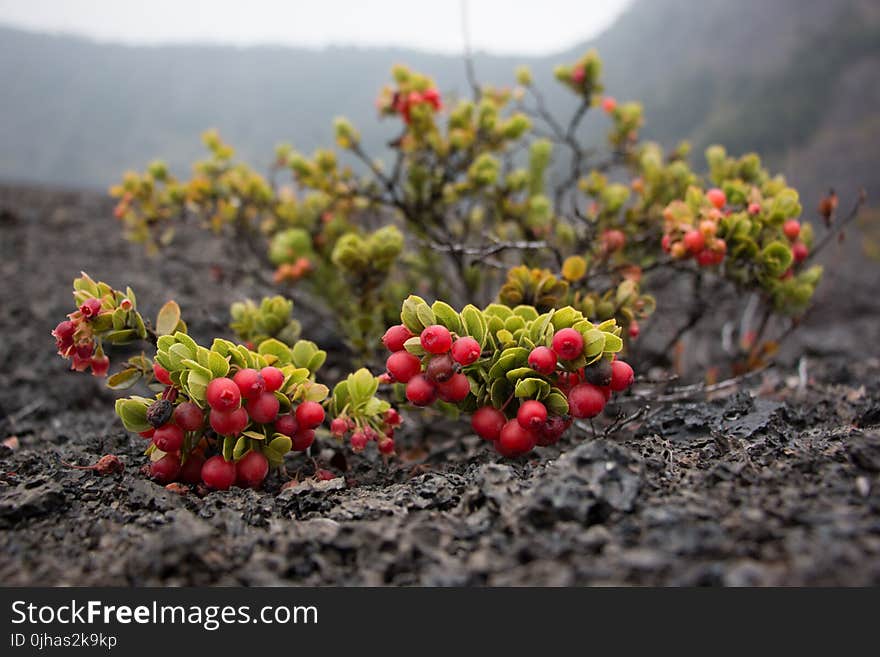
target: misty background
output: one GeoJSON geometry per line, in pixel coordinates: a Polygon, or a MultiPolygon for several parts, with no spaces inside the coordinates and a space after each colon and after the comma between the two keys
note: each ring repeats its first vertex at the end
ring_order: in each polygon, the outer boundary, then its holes
{"type": "MultiPolygon", "coordinates": [[[[237,8],[231,3],[122,3],[97,0],[68,3],[0,1],[0,181],[106,188],[127,169],[142,169],[152,158],[163,157],[180,176],[204,153],[198,135],[215,126],[243,159],[265,169],[278,142],[289,142],[304,152],[333,144],[332,118],[344,114],[360,128],[367,150],[380,154],[397,125],[377,118],[374,101],[393,64],[404,63],[435,78],[445,96],[467,95],[460,2],[410,3],[388,0],[376,3],[251,3],[237,8]]],[[[514,85],[514,67],[528,63],[553,109],[565,113],[577,100],[551,78],[554,64],[570,61],[592,46],[604,59],[606,91],[620,100],[641,100],[645,106],[645,136],[669,146],[688,138],[694,145],[692,159],[701,169],[704,146],[720,141],[733,153],[757,150],[772,168],[784,171],[810,203],[832,186],[846,194],[860,187],[877,189],[880,175],[880,3],[875,0],[619,0],[609,3],[550,0],[540,3],[481,1],[468,3],[469,25],[478,80],[495,85],[514,85]]],[[[584,135],[599,137],[606,126],[602,116],[592,116],[584,135]]]]}

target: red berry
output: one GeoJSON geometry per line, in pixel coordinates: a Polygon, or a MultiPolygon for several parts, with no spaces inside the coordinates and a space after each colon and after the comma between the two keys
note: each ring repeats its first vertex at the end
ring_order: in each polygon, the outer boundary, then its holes
{"type": "Polygon", "coordinates": [[[792,246],[792,252],[793,258],[796,263],[800,263],[806,259],[809,253],[808,247],[802,242],[795,242],[792,246]]]}
{"type": "Polygon", "coordinates": [[[312,429],[318,426],[324,421],[325,415],[325,411],[320,403],[312,401],[303,401],[297,408],[295,413],[297,422],[301,428],[312,429]]]}
{"type": "Polygon", "coordinates": [[[416,356],[406,351],[399,351],[390,355],[386,361],[386,367],[389,374],[397,381],[403,383],[407,383],[421,371],[421,360],[416,356]]]}
{"type": "Polygon", "coordinates": [[[80,307],[80,311],[85,319],[90,319],[95,317],[100,313],[102,305],[101,300],[94,298],[89,298],[80,307]]]}
{"type": "Polygon", "coordinates": [[[406,396],[409,401],[416,406],[427,406],[434,402],[437,392],[435,385],[423,375],[418,375],[409,380],[406,387],[406,396]]]}
{"type": "Polygon", "coordinates": [[[433,106],[435,110],[441,109],[442,105],[441,97],[439,91],[435,88],[430,88],[423,92],[422,97],[425,102],[427,102],[433,106]]]}
{"type": "Polygon", "coordinates": [[[177,478],[181,471],[181,465],[179,455],[175,453],[168,453],[160,459],[153,461],[150,465],[150,476],[157,481],[164,484],[172,482],[177,478]]]}
{"type": "Polygon", "coordinates": [[[275,420],[274,427],[277,432],[290,437],[294,436],[297,432],[299,428],[298,422],[292,413],[288,413],[280,416],[275,420]]]}
{"type": "Polygon", "coordinates": [[[248,424],[249,419],[247,411],[243,407],[239,407],[230,411],[224,411],[212,410],[209,416],[209,421],[210,425],[215,432],[220,435],[227,435],[232,436],[240,434],[248,424]]]}
{"type": "Polygon", "coordinates": [[[348,430],[348,423],[345,418],[337,417],[332,420],[330,424],[330,430],[333,435],[339,437],[343,437],[348,430]]]}
{"type": "Polygon", "coordinates": [[[451,349],[452,343],[452,337],[448,329],[444,326],[435,324],[427,327],[423,330],[420,336],[420,342],[422,346],[428,353],[435,354],[442,354],[447,352],[451,349]]]}
{"type": "Polygon", "coordinates": [[[547,410],[544,404],[536,400],[527,400],[522,403],[517,413],[517,420],[522,427],[527,429],[534,430],[538,428],[547,420],[548,414],[547,410]]]}
{"type": "Polygon", "coordinates": [[[396,427],[401,425],[403,420],[398,411],[393,408],[389,408],[385,413],[383,419],[385,424],[392,427],[396,427]]]}
{"type": "Polygon", "coordinates": [[[443,382],[449,380],[456,371],[455,364],[452,357],[449,353],[446,353],[433,356],[428,360],[425,370],[425,376],[430,380],[436,382],[443,382]]]}
{"type": "Polygon", "coordinates": [[[787,236],[789,240],[794,241],[799,237],[801,228],[800,222],[795,219],[791,219],[786,221],[783,225],[783,233],[787,236]]]}
{"type": "Polygon", "coordinates": [[[139,432],[139,434],[138,435],[146,439],[152,439],[152,438],[155,433],[155,428],[152,428],[148,430],[143,432],[139,432]]]}
{"type": "Polygon", "coordinates": [[[716,188],[711,188],[706,193],[706,197],[713,206],[719,209],[723,208],[727,203],[726,196],[723,190],[716,188]]]}
{"type": "Polygon", "coordinates": [[[110,365],[109,357],[104,355],[102,356],[93,356],[90,360],[90,364],[92,371],[92,375],[98,377],[102,377],[107,375],[110,365]]]}
{"type": "Polygon", "coordinates": [[[575,417],[580,418],[591,418],[600,414],[604,408],[606,403],[606,397],[602,390],[597,386],[587,383],[582,383],[573,387],[568,394],[569,409],[571,414],[575,417]]]}
{"type": "Polygon", "coordinates": [[[691,230],[685,233],[683,240],[685,246],[691,253],[696,254],[703,250],[705,246],[705,237],[699,230],[691,230]]]}
{"type": "Polygon", "coordinates": [[[248,451],[236,464],[237,481],[240,486],[251,488],[258,488],[263,482],[268,474],[269,464],[267,459],[262,453],[255,451],[248,451]]]}
{"type": "Polygon", "coordinates": [[[553,350],[544,346],[538,346],[533,349],[529,355],[528,360],[529,366],[537,372],[544,375],[550,375],[555,371],[557,363],[557,357],[553,350]]]}
{"type": "Polygon", "coordinates": [[[630,324],[628,331],[630,338],[634,340],[638,338],[640,334],[640,327],[637,321],[633,320],[630,324]]]}
{"type": "Polygon", "coordinates": [[[239,389],[242,397],[249,399],[255,398],[262,394],[266,389],[264,380],[261,375],[257,370],[250,368],[240,369],[234,376],[233,380],[239,389]]]}
{"type": "Polygon", "coordinates": [[[233,485],[236,479],[236,466],[234,462],[225,460],[222,455],[216,455],[206,460],[201,471],[201,478],[203,482],[207,487],[218,490],[226,490],[233,485]]]}
{"type": "Polygon", "coordinates": [[[461,373],[455,373],[451,378],[444,382],[438,383],[436,385],[438,396],[444,401],[450,403],[457,403],[461,402],[467,397],[470,392],[470,382],[467,376],[461,373]]]}
{"type": "Polygon", "coordinates": [[[273,392],[263,392],[259,396],[249,400],[246,407],[248,414],[253,421],[257,423],[264,424],[274,422],[278,415],[280,407],[280,402],[273,392]]]}
{"type": "Polygon", "coordinates": [[[506,455],[515,456],[527,453],[533,449],[536,444],[536,435],[534,431],[525,428],[515,419],[507,422],[501,430],[499,438],[500,447],[505,451],[506,455]]]}
{"type": "Polygon", "coordinates": [[[711,266],[717,264],[717,258],[716,254],[712,251],[708,249],[704,249],[696,255],[697,263],[701,266],[711,266]]]}
{"type": "Polygon", "coordinates": [[[484,406],[475,411],[471,419],[472,428],[481,438],[492,441],[498,440],[502,429],[507,421],[503,412],[491,406],[484,406]]]}
{"type": "Polygon", "coordinates": [[[187,459],[180,469],[179,478],[183,482],[191,484],[198,484],[201,480],[201,471],[206,459],[199,454],[192,453],[187,459]]]}
{"type": "Polygon", "coordinates": [[[672,239],[669,234],[664,234],[661,240],[661,246],[664,252],[669,253],[671,249],[671,243],[672,239]]]}
{"type": "Polygon", "coordinates": [[[552,342],[552,349],[561,360],[573,360],[581,356],[583,349],[583,337],[579,332],[571,328],[563,328],[555,333],[552,342]]]}
{"type": "Polygon", "coordinates": [[[167,452],[176,452],[182,447],[184,440],[184,433],[182,429],[174,424],[168,423],[156,429],[153,438],[153,442],[160,451],[167,452]]]}
{"type": "Polygon", "coordinates": [[[401,324],[389,327],[382,338],[382,342],[389,351],[394,352],[404,349],[404,343],[409,339],[414,337],[412,333],[406,326],[401,324]]]}
{"type": "Polygon", "coordinates": [[[617,103],[616,99],[609,96],[605,96],[602,101],[602,110],[609,114],[616,109],[617,103]]]}
{"type": "Polygon", "coordinates": [[[174,409],[173,418],[175,424],[185,431],[195,431],[201,429],[204,424],[204,413],[194,402],[183,402],[174,409]]]}
{"type": "Polygon", "coordinates": [[[761,208],[760,204],[756,202],[751,202],[748,207],[748,213],[752,215],[756,215],[761,212],[761,208]]]}
{"type": "Polygon", "coordinates": [[[555,444],[562,436],[570,425],[570,423],[559,416],[550,416],[539,430],[537,436],[537,444],[540,446],[549,446],[555,444]]]}
{"type": "Polygon", "coordinates": [[[154,362],[153,366],[153,370],[155,378],[161,383],[165,385],[173,385],[172,381],[170,377],[170,373],[163,367],[159,364],[154,362]]]}
{"type": "Polygon", "coordinates": [[[456,340],[452,345],[451,350],[453,359],[462,366],[467,366],[472,364],[480,358],[482,350],[479,343],[472,337],[466,336],[456,340]]]}
{"type": "Polygon", "coordinates": [[[284,380],[284,374],[277,368],[272,366],[268,366],[260,369],[260,374],[263,378],[266,392],[273,392],[280,389],[282,387],[284,380]]]}
{"type": "Polygon", "coordinates": [[[359,452],[366,448],[367,444],[368,446],[369,439],[366,434],[362,431],[356,431],[351,435],[350,439],[350,443],[351,447],[354,451],[359,452]]]}
{"type": "Polygon", "coordinates": [[[634,382],[634,372],[631,366],[626,362],[619,360],[615,360],[611,363],[612,373],[610,387],[612,391],[622,391],[628,388],[634,382]]]}
{"type": "Polygon", "coordinates": [[[305,451],[313,444],[315,436],[315,431],[312,429],[300,429],[292,438],[292,447],[294,451],[305,451]]]}
{"type": "Polygon", "coordinates": [[[603,232],[601,238],[604,250],[608,253],[613,253],[623,248],[625,244],[626,238],[625,234],[621,231],[616,229],[610,229],[603,232]]]}
{"type": "Polygon", "coordinates": [[[395,444],[393,438],[387,436],[383,436],[378,442],[377,446],[380,453],[384,455],[390,455],[394,453],[395,448],[395,444]]]}
{"type": "Polygon", "coordinates": [[[219,411],[230,411],[240,406],[241,400],[241,394],[237,385],[231,379],[224,377],[211,380],[208,385],[206,391],[206,399],[211,409],[219,411]]]}

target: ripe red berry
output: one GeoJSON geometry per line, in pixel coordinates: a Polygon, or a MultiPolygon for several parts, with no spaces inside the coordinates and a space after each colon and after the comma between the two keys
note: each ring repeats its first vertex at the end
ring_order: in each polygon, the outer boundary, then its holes
{"type": "Polygon", "coordinates": [[[691,230],[685,233],[683,240],[685,246],[692,254],[696,254],[702,251],[705,246],[705,237],[699,230],[691,230]]]}
{"type": "Polygon", "coordinates": [[[263,378],[266,392],[273,392],[280,389],[282,387],[284,380],[284,374],[277,368],[272,366],[268,366],[260,369],[260,374],[263,378]]]}
{"type": "Polygon", "coordinates": [[[606,403],[606,398],[602,390],[598,387],[589,383],[582,383],[573,387],[568,394],[569,409],[571,414],[575,417],[580,418],[591,418],[600,414],[604,408],[606,403]]]}
{"type": "Polygon", "coordinates": [[[393,408],[389,408],[385,413],[383,419],[384,423],[392,427],[396,427],[402,425],[402,418],[397,410],[393,408]]]}
{"type": "Polygon", "coordinates": [[[201,481],[201,471],[206,459],[199,454],[194,453],[189,455],[186,461],[181,467],[179,475],[179,479],[185,483],[196,484],[201,481]]]}
{"type": "Polygon", "coordinates": [[[544,375],[550,375],[555,371],[557,363],[557,357],[553,350],[545,346],[538,346],[533,349],[529,355],[528,360],[529,366],[537,372],[544,375]]]}
{"type": "Polygon", "coordinates": [[[498,440],[502,429],[507,421],[503,412],[491,406],[485,406],[476,410],[471,419],[472,427],[477,435],[484,439],[492,441],[498,440]]]}
{"type": "Polygon", "coordinates": [[[621,231],[616,229],[610,229],[603,232],[601,238],[603,249],[608,253],[613,253],[623,248],[625,244],[626,238],[625,234],[621,231]]]}
{"type": "Polygon", "coordinates": [[[393,438],[386,436],[384,436],[378,440],[377,446],[380,453],[384,455],[390,455],[394,453],[395,448],[395,444],[393,438]]]}
{"type": "Polygon", "coordinates": [[[444,326],[435,324],[426,327],[422,332],[420,336],[420,342],[425,351],[432,354],[442,354],[447,352],[451,349],[452,343],[452,337],[448,329],[444,326]]]}
{"type": "Polygon", "coordinates": [[[138,435],[146,439],[150,439],[151,440],[155,432],[155,428],[152,428],[148,430],[143,432],[139,432],[138,435]]]}
{"type": "Polygon", "coordinates": [[[85,319],[91,319],[95,317],[100,313],[102,305],[101,300],[94,298],[89,298],[80,307],[80,311],[85,319]]]}
{"type": "Polygon", "coordinates": [[[612,373],[610,387],[612,391],[622,391],[628,388],[634,382],[634,372],[631,366],[626,362],[619,360],[615,360],[611,363],[612,373]]]}
{"type": "Polygon", "coordinates": [[[427,406],[434,402],[437,392],[435,385],[423,375],[417,375],[410,379],[406,387],[406,398],[413,404],[417,406],[427,406]]]}
{"type": "Polygon", "coordinates": [[[175,453],[168,453],[160,459],[153,461],[150,465],[150,476],[157,481],[164,484],[172,482],[176,480],[181,470],[181,465],[179,455],[175,453]]]}
{"type": "Polygon", "coordinates": [[[723,190],[717,188],[713,188],[706,191],[706,196],[709,201],[715,208],[720,209],[726,205],[726,196],[723,190]]]}
{"type": "Polygon", "coordinates": [[[404,349],[404,343],[409,339],[414,337],[412,333],[406,326],[402,324],[389,327],[382,338],[382,342],[389,351],[394,352],[404,349]]]}
{"type": "Polygon", "coordinates": [[[263,482],[268,474],[269,464],[267,458],[262,453],[255,451],[248,451],[236,464],[237,481],[239,486],[251,488],[258,488],[263,482]]]}
{"type": "Polygon", "coordinates": [[[231,379],[224,377],[211,380],[208,385],[206,391],[206,400],[212,410],[223,411],[230,411],[240,406],[241,400],[241,394],[237,385],[231,379]]]}
{"type": "Polygon", "coordinates": [[[602,108],[605,112],[610,114],[616,109],[617,103],[616,99],[613,97],[607,96],[602,99],[602,108]]]}
{"type": "Polygon", "coordinates": [[[460,403],[466,398],[470,392],[470,382],[467,376],[461,373],[455,373],[451,378],[444,382],[437,383],[436,387],[438,395],[443,401],[450,403],[460,403]]]}
{"type": "Polygon", "coordinates": [[[439,110],[442,106],[442,102],[441,97],[439,91],[435,88],[429,88],[423,92],[422,97],[424,101],[432,105],[435,110],[439,110]]]}
{"type": "Polygon", "coordinates": [[[753,202],[748,205],[748,213],[752,215],[756,215],[761,212],[761,208],[760,204],[756,202],[753,202]]]}
{"type": "Polygon", "coordinates": [[[234,462],[225,460],[222,455],[215,455],[207,460],[204,464],[201,471],[201,478],[203,482],[207,487],[218,490],[226,490],[232,486],[236,479],[236,466],[234,462]]]}
{"type": "Polygon", "coordinates": [[[299,428],[299,425],[295,417],[291,412],[278,417],[274,423],[274,427],[277,432],[290,437],[294,436],[297,432],[299,428]]]}
{"type": "Polygon", "coordinates": [[[303,401],[297,408],[295,412],[297,422],[301,428],[312,429],[320,425],[324,420],[325,416],[325,412],[321,404],[313,401],[303,401]]]}
{"type": "Polygon", "coordinates": [[[472,337],[466,336],[458,339],[452,344],[451,350],[453,359],[462,366],[467,366],[472,364],[480,358],[482,350],[479,343],[472,337]]]}
{"type": "Polygon", "coordinates": [[[795,242],[792,246],[792,255],[795,262],[799,263],[805,260],[809,254],[809,250],[807,246],[802,242],[795,242]]]}
{"type": "Polygon", "coordinates": [[[532,450],[536,444],[536,435],[534,431],[523,427],[516,419],[507,422],[501,430],[499,438],[500,447],[504,450],[506,454],[513,456],[524,454],[532,450]]]}
{"type": "Polygon", "coordinates": [[[552,340],[552,349],[561,360],[573,360],[581,356],[583,349],[583,337],[579,332],[571,328],[563,328],[555,333],[552,340]]]}
{"type": "Polygon", "coordinates": [[[264,392],[248,401],[246,408],[251,420],[257,423],[264,424],[274,422],[278,415],[280,407],[280,402],[273,392],[264,392]]]}
{"type": "Polygon", "coordinates": [[[397,351],[389,356],[386,362],[386,367],[389,374],[397,381],[403,383],[407,383],[421,371],[421,360],[416,356],[406,351],[397,351]]]}
{"type": "Polygon", "coordinates": [[[204,424],[204,413],[194,402],[183,402],[174,409],[173,415],[173,419],[176,425],[185,431],[195,431],[201,429],[204,424]]]}
{"type": "Polygon", "coordinates": [[[242,397],[246,399],[252,399],[257,397],[263,393],[266,389],[265,382],[262,376],[257,370],[250,368],[245,368],[240,370],[233,376],[233,380],[239,389],[242,397]]]}
{"type": "Polygon", "coordinates": [[[210,425],[215,432],[220,435],[227,435],[232,436],[240,434],[248,424],[249,419],[247,411],[242,407],[227,411],[211,410],[209,417],[209,421],[210,425]]]}
{"type": "Polygon", "coordinates": [[[300,429],[292,438],[292,447],[294,451],[305,451],[313,444],[315,436],[315,431],[312,429],[300,429]]]}
{"type": "Polygon", "coordinates": [[[788,219],[783,225],[783,233],[787,236],[789,240],[794,241],[799,237],[801,228],[800,222],[795,219],[788,219]]]}
{"type": "Polygon", "coordinates": [[[664,252],[669,253],[671,249],[671,245],[672,239],[669,234],[664,234],[661,240],[661,246],[664,252]]]}
{"type": "Polygon", "coordinates": [[[571,424],[560,416],[550,416],[547,420],[540,428],[537,434],[537,444],[540,446],[549,446],[557,443],[571,424]]]}
{"type": "Polygon", "coordinates": [[[153,366],[153,370],[155,378],[161,383],[165,385],[173,385],[172,381],[170,377],[170,373],[163,367],[158,363],[154,362],[153,366]]]}
{"type": "Polygon", "coordinates": [[[548,414],[547,410],[544,404],[536,400],[526,400],[521,405],[517,413],[517,420],[521,426],[527,429],[534,430],[538,428],[547,420],[548,414]]]}
{"type": "Polygon", "coordinates": [[[716,254],[712,251],[708,249],[704,249],[696,255],[697,263],[701,266],[711,266],[717,264],[717,258],[716,254]]]}
{"type": "Polygon", "coordinates": [[[637,321],[633,320],[630,324],[628,331],[630,338],[634,340],[638,338],[640,334],[640,326],[637,321]]]}
{"type": "Polygon", "coordinates": [[[351,435],[350,439],[350,443],[351,447],[354,451],[359,452],[366,448],[368,444],[369,440],[366,434],[362,431],[356,431],[351,435]]]}
{"type": "Polygon", "coordinates": [[[182,447],[184,440],[184,433],[182,429],[174,424],[168,423],[156,429],[153,438],[153,442],[160,451],[167,452],[176,452],[182,447]]]}
{"type": "Polygon", "coordinates": [[[343,437],[348,430],[348,423],[345,418],[337,417],[332,420],[330,424],[330,430],[333,435],[339,437],[343,437]]]}

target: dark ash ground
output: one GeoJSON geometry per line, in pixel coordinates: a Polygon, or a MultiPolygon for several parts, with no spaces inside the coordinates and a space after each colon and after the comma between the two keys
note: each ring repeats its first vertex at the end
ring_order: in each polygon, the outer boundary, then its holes
{"type": "MultiPolygon", "coordinates": [[[[198,338],[222,331],[224,298],[260,292],[254,281],[215,282],[209,266],[223,257],[213,244],[189,244],[175,260],[151,261],[122,241],[110,217],[111,203],[98,194],[0,186],[0,264],[2,268],[0,368],[5,379],[0,396],[0,534],[0,583],[6,585],[189,585],[209,584],[480,585],[656,584],[665,585],[877,585],[880,578],[880,359],[861,348],[868,334],[829,327],[829,314],[801,338],[810,356],[806,387],[784,365],[721,399],[655,404],[646,422],[606,439],[569,442],[534,459],[502,462],[472,437],[456,437],[444,424],[432,425],[433,436],[402,438],[412,449],[386,466],[374,457],[352,457],[344,477],[318,484],[308,477],[312,467],[302,456],[290,457],[287,469],[305,482],[283,492],[278,477],[263,490],[179,496],[141,476],[143,442],[126,434],[112,412],[112,394],[89,376],[69,374],[53,352],[49,331],[70,308],[69,281],[82,269],[117,286],[132,284],[143,309],[156,308],[169,296],[179,299],[198,338]],[[127,466],[124,473],[103,478],[61,463],[90,464],[106,453],[118,454],[127,466]]],[[[877,328],[878,306],[861,301],[857,325],[877,328]]]]}

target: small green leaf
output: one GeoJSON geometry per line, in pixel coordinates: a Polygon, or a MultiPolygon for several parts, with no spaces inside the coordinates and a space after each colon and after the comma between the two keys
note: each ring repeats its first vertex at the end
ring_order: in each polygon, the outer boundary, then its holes
{"type": "Polygon", "coordinates": [[[291,352],[288,346],[276,339],[271,338],[262,342],[258,348],[258,353],[264,356],[269,355],[274,356],[276,360],[275,365],[278,367],[291,363],[291,352]]]}
{"type": "Polygon", "coordinates": [[[170,300],[161,308],[157,316],[156,325],[156,332],[160,335],[167,335],[174,332],[180,320],[181,312],[179,305],[175,301],[170,300]]]}
{"type": "Polygon", "coordinates": [[[143,398],[133,397],[135,398],[121,399],[117,400],[115,406],[116,413],[121,419],[126,429],[133,432],[139,433],[149,430],[152,426],[147,422],[146,415],[147,409],[151,401],[143,398]]]}
{"type": "Polygon", "coordinates": [[[127,389],[135,385],[142,378],[142,372],[135,368],[129,368],[120,371],[110,376],[107,380],[106,384],[110,389],[117,390],[122,390],[127,389]]]}
{"type": "Polygon", "coordinates": [[[444,326],[452,332],[461,335],[463,330],[462,322],[458,313],[450,306],[444,302],[437,300],[431,307],[437,322],[444,326]]]}
{"type": "Polygon", "coordinates": [[[474,306],[469,304],[462,309],[461,314],[461,318],[464,324],[463,328],[465,332],[476,340],[482,347],[485,346],[487,329],[487,323],[481,311],[474,306]]]}

